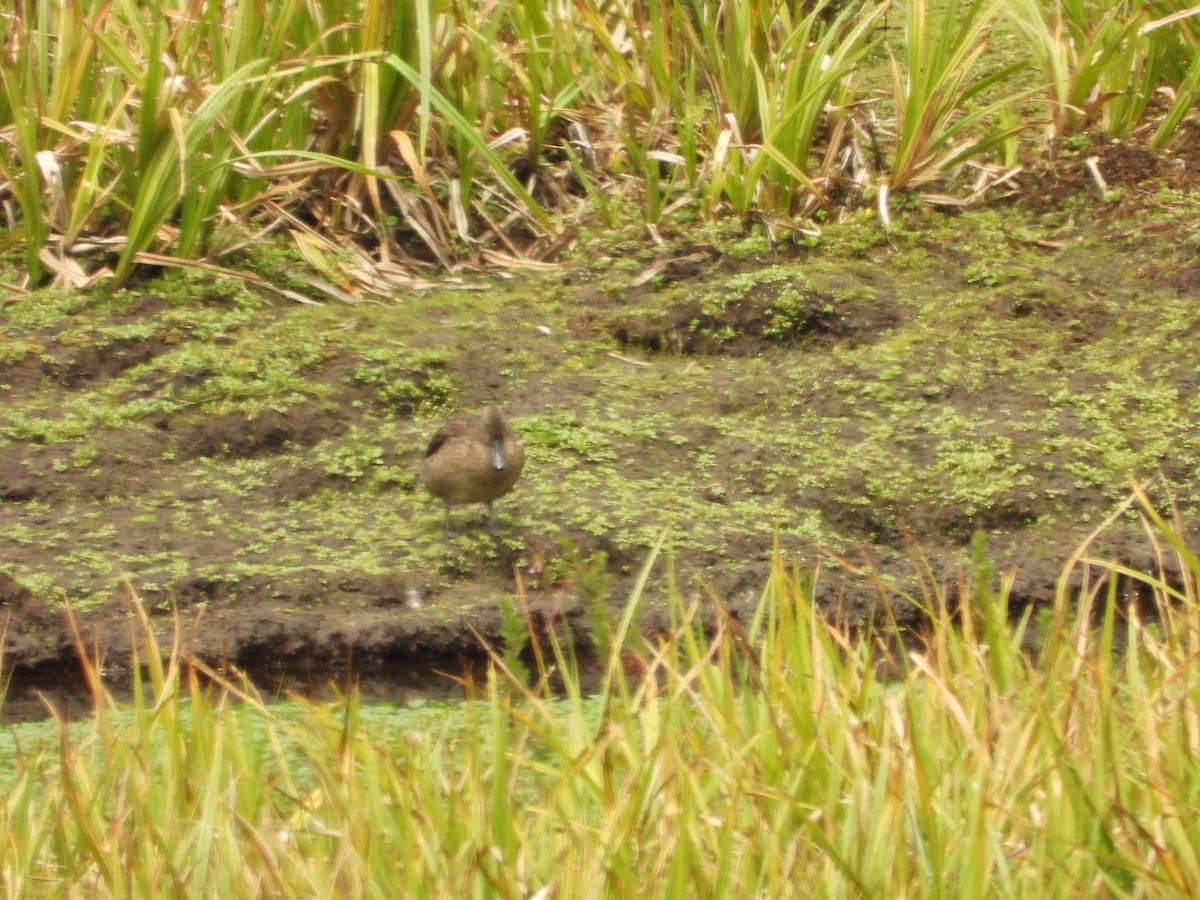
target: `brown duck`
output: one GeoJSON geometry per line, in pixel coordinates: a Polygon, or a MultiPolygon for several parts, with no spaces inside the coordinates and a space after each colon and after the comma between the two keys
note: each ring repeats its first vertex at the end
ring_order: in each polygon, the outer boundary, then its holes
{"type": "Polygon", "coordinates": [[[448,420],[434,436],[427,449],[419,470],[420,476],[430,493],[444,502],[446,509],[446,531],[451,532],[450,507],[455,504],[486,503],[488,510],[487,528],[493,525],[493,501],[509,492],[520,477],[524,462],[524,444],[507,423],[498,407],[489,404],[478,417],[460,416],[448,420]]]}

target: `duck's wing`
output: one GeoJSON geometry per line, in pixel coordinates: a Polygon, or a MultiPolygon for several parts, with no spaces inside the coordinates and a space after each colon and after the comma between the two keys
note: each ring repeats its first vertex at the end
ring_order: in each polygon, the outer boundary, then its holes
{"type": "Polygon", "coordinates": [[[447,442],[467,432],[467,423],[460,419],[452,419],[443,425],[433,437],[425,453],[425,458],[432,456],[447,442]]]}

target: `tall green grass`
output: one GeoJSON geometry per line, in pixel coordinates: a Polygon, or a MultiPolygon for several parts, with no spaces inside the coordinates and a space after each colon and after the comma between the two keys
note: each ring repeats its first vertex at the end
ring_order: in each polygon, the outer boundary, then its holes
{"type": "Polygon", "coordinates": [[[1075,0],[1047,5],[1034,0],[1022,0],[1017,5],[1016,20],[1028,37],[1033,57],[1042,68],[1046,91],[1045,132],[1050,139],[1060,139],[1081,128],[1096,126],[1114,137],[1126,138],[1142,127],[1153,127],[1150,145],[1163,148],[1174,138],[1183,119],[1193,111],[1197,98],[1196,54],[1198,30],[1196,5],[1174,0],[1152,0],[1140,2],[1075,0]],[[1166,113],[1148,120],[1148,109],[1165,97],[1166,113]]]}
{"type": "Polygon", "coordinates": [[[4,77],[0,100],[0,189],[6,226],[0,249],[21,249],[28,286],[54,278],[80,285],[111,274],[123,281],[141,264],[221,256],[273,235],[292,239],[324,278],[311,284],[341,298],[390,292],[416,270],[527,262],[555,252],[595,219],[614,227],[638,218],[651,227],[674,215],[737,216],[795,229],[878,195],[948,183],[962,162],[1016,164],[1020,130],[1041,125],[1054,140],[1077,128],[1100,127],[1122,138],[1145,129],[1152,146],[1171,145],[1193,113],[1198,95],[1197,12],[1182,0],[997,4],[916,0],[862,2],[759,0],[549,3],[544,0],[434,0],[398,5],[376,0],[268,0],[252,4],[80,0],[70,3],[28,2],[0,14],[4,77]],[[1012,15],[1028,41],[1001,62],[988,56],[991,26],[1012,15]],[[1032,89],[1045,92],[1045,116],[1017,101],[1032,89]],[[1032,85],[1027,74],[1009,90],[1007,76],[1023,68],[1042,73],[1032,85]],[[885,80],[891,58],[892,87],[885,97],[867,85],[885,80]],[[867,133],[882,141],[879,149],[862,145],[867,133]]]}
{"type": "Polygon", "coordinates": [[[249,689],[201,672],[171,647],[163,660],[146,629],[144,698],[119,708],[90,667],[98,711],[83,727],[60,723],[57,743],[21,746],[0,809],[0,877],[7,895],[196,896],[1067,896],[1080,895],[1191,896],[1200,888],[1200,684],[1194,665],[1200,647],[1199,564],[1172,527],[1146,504],[1142,512],[1162,555],[1178,558],[1183,580],[1096,562],[1081,547],[1049,609],[1019,612],[1010,606],[1010,578],[994,575],[981,557],[956,587],[925,586],[932,619],[927,633],[901,642],[852,635],[824,619],[809,600],[809,581],[776,554],[755,615],[746,623],[727,616],[715,598],[673,597],[673,632],[636,651],[632,627],[650,566],[614,633],[599,696],[584,696],[572,652],[552,641],[540,646],[540,679],[532,688],[496,659],[484,684],[474,686],[460,709],[415,717],[364,709],[353,694],[334,704],[265,705],[249,689]],[[546,690],[552,674],[564,687],[556,700],[546,690]],[[717,616],[702,624],[700,609],[715,605],[717,616]],[[1139,593],[1146,617],[1126,597],[1139,593]]]}
{"type": "Polygon", "coordinates": [[[894,55],[890,58],[896,119],[894,157],[884,185],[889,192],[947,177],[964,160],[976,158],[1005,139],[1015,126],[992,134],[979,127],[1015,102],[1011,97],[983,105],[977,98],[1024,66],[1023,62],[1011,63],[985,75],[978,71],[988,35],[1005,4],[981,0],[951,1],[936,6],[926,0],[912,0],[907,5],[903,64],[894,55]]]}

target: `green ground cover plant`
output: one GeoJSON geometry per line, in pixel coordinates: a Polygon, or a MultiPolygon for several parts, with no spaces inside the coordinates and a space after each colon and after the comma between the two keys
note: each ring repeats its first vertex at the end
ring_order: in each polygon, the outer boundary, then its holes
{"type": "MultiPolygon", "coordinates": [[[[1050,598],[1057,563],[1123,494],[1125,471],[1164,473],[1190,529],[1197,512],[1193,481],[1200,449],[1191,337],[1197,325],[1194,251],[1186,241],[1159,241],[1159,232],[1188,233],[1195,193],[1185,187],[1159,190],[1133,219],[1084,205],[1037,215],[1016,207],[922,214],[913,236],[878,243],[856,222],[832,225],[812,248],[749,248],[740,231],[684,232],[660,251],[582,257],[552,273],[413,293],[395,304],[280,304],[251,284],[202,272],[175,272],[127,291],[45,292],[5,303],[0,418],[0,597],[27,616],[9,632],[22,665],[71,655],[56,619],[64,597],[115,645],[127,645],[122,582],[127,576],[155,613],[178,605],[195,646],[236,655],[282,631],[292,652],[327,658],[355,653],[472,652],[472,628],[496,635],[496,611],[521,577],[546,601],[582,616],[584,577],[569,560],[605,559],[609,602],[619,604],[664,524],[685,577],[709,581],[722,596],[744,598],[762,580],[760,549],[777,527],[786,551],[813,563],[815,545],[855,558],[869,552],[894,579],[909,581],[908,544],[915,541],[943,578],[965,562],[971,533],[985,529],[996,564],[1017,570],[1021,602],[1050,598]],[[415,479],[415,468],[441,420],[499,399],[525,442],[530,463],[515,492],[498,505],[498,532],[444,536],[439,509],[415,479]]],[[[1127,517],[1106,534],[1106,554],[1141,567],[1147,563],[1137,524],[1127,517]]],[[[829,578],[822,601],[868,617],[875,595],[829,578]]]]}

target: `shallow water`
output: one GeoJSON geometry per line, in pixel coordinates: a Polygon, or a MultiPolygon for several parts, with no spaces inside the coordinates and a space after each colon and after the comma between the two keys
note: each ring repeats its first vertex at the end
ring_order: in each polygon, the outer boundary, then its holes
{"type": "MultiPolygon", "coordinates": [[[[486,661],[481,658],[444,658],[329,665],[314,662],[286,667],[272,666],[242,671],[267,702],[297,696],[313,700],[332,700],[357,685],[363,703],[405,706],[421,703],[455,703],[465,698],[468,683],[482,683],[486,678],[486,661]]],[[[49,717],[52,709],[70,721],[92,713],[94,699],[78,666],[54,670],[25,671],[11,676],[0,709],[0,725],[34,721],[49,717]]],[[[127,670],[105,672],[105,687],[119,704],[133,700],[133,679],[127,670]]],[[[236,685],[241,684],[236,672],[224,673],[236,685]]]]}

